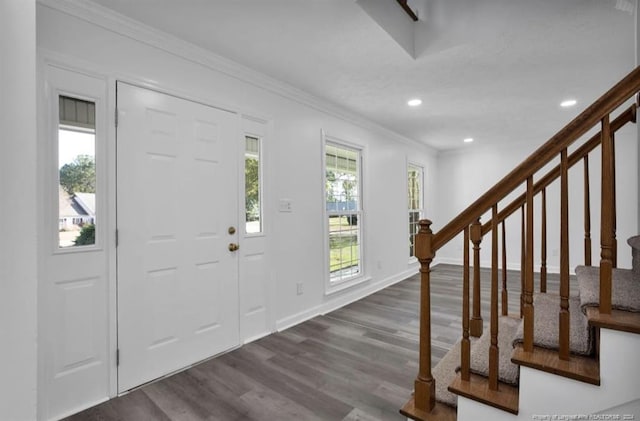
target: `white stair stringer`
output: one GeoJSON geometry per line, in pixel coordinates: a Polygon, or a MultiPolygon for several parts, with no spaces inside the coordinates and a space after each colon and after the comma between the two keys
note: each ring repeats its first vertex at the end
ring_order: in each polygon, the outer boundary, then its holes
{"type": "Polygon", "coordinates": [[[631,419],[640,420],[640,359],[637,354],[640,349],[640,335],[602,328],[600,335],[600,370],[601,386],[596,386],[527,367],[520,367],[519,405],[519,415],[514,415],[470,399],[458,396],[457,421],[569,420],[616,419],[631,419]],[[611,410],[623,412],[613,414],[611,410]],[[606,418],[607,414],[614,417],[606,418]],[[593,414],[602,414],[594,417],[593,414]]]}

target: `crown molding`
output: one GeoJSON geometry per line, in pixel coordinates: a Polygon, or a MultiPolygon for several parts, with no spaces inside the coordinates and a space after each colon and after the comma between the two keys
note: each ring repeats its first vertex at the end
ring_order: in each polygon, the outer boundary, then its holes
{"type": "Polygon", "coordinates": [[[327,100],[322,99],[307,92],[219,55],[108,9],[89,0],[37,0],[38,4],[80,19],[107,30],[205,67],[272,93],[365,128],[376,131],[391,140],[421,148],[432,154],[437,156],[438,150],[427,144],[411,139],[327,100]]]}

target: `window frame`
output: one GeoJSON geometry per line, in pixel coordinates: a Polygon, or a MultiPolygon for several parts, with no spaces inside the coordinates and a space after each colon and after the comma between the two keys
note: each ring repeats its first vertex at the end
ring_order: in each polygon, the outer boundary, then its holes
{"type": "Polygon", "coordinates": [[[407,203],[407,237],[409,240],[409,263],[413,263],[417,261],[417,257],[415,255],[415,237],[416,233],[411,233],[411,218],[413,213],[418,213],[418,220],[422,218],[424,214],[424,166],[415,162],[407,161],[406,171],[407,203]],[[418,208],[412,208],[411,205],[409,183],[409,174],[412,169],[418,170],[419,174],[418,178],[419,192],[418,196],[419,206],[418,208]],[[412,245],[411,241],[412,237],[414,241],[412,245]]]}
{"type": "Polygon", "coordinates": [[[321,161],[322,187],[322,199],[323,213],[322,211],[324,234],[324,260],[325,294],[328,295],[367,281],[371,279],[366,273],[365,267],[365,232],[364,228],[366,218],[365,214],[364,195],[364,182],[365,173],[364,164],[366,156],[366,150],[364,146],[353,142],[345,141],[346,140],[328,134],[322,131],[322,157],[321,161]],[[358,192],[357,209],[348,213],[357,215],[358,244],[359,250],[359,272],[354,275],[338,279],[332,279],[330,268],[330,231],[329,220],[330,216],[335,215],[344,214],[346,211],[328,211],[326,204],[327,191],[326,184],[326,178],[327,162],[326,158],[327,146],[343,148],[357,153],[357,184],[358,192]]]}
{"type": "Polygon", "coordinates": [[[106,100],[103,81],[97,79],[85,84],[78,80],[77,89],[66,89],[61,86],[51,86],[50,119],[49,131],[51,152],[48,164],[51,168],[50,177],[52,184],[52,208],[48,211],[52,214],[50,227],[52,232],[51,246],[53,255],[101,251],[105,249],[104,239],[106,234],[106,225],[109,223],[105,207],[108,193],[108,188],[106,180],[106,164],[107,156],[106,140],[108,135],[104,112],[106,100]],[[58,187],[60,183],[59,158],[60,138],[59,140],[60,123],[59,97],[66,97],[94,103],[95,122],[94,135],[94,156],[96,184],[95,203],[95,244],[63,247],[59,243],[59,206],[58,187]]]}

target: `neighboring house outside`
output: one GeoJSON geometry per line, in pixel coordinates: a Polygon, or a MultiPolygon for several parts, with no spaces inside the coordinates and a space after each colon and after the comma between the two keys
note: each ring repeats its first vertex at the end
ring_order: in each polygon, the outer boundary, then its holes
{"type": "Polygon", "coordinates": [[[59,230],[79,230],[85,224],[91,224],[95,223],[95,193],[76,193],[72,195],[69,194],[59,185],[59,230]]]}

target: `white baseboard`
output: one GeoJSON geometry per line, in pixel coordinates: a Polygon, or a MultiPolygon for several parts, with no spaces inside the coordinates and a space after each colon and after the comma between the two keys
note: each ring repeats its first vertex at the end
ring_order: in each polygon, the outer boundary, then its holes
{"type": "Polygon", "coordinates": [[[357,289],[352,291],[347,291],[326,296],[326,301],[319,305],[293,315],[281,319],[276,322],[276,330],[280,332],[319,315],[323,315],[356,301],[403,280],[417,273],[418,267],[416,263],[416,266],[382,280],[357,289]]]}

